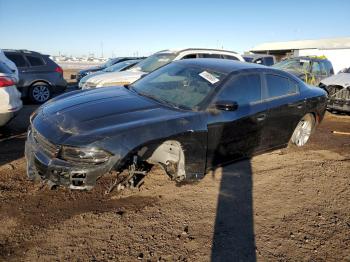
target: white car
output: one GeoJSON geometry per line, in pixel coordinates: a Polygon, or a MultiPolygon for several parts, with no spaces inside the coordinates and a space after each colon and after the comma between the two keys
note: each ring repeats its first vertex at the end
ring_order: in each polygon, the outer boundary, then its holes
{"type": "Polygon", "coordinates": [[[18,69],[14,62],[13,62],[5,56],[4,52],[0,48],[0,63],[3,63],[7,65],[10,69],[16,79],[17,82],[19,79],[18,73],[18,69]]]}
{"type": "Polygon", "coordinates": [[[235,52],[222,50],[208,49],[201,49],[189,48],[191,49],[173,50],[165,50],[155,53],[126,71],[109,73],[107,74],[99,75],[89,78],[82,88],[83,89],[88,89],[109,86],[123,85],[132,83],[140,78],[144,75],[149,73],[173,61],[184,59],[201,58],[214,58],[236,60],[244,62],[245,61],[242,56],[235,52]]]}
{"type": "Polygon", "coordinates": [[[17,90],[16,85],[17,80],[14,72],[4,63],[0,61],[0,126],[4,126],[8,122],[15,116],[18,111],[22,108],[21,93],[17,90]]]}

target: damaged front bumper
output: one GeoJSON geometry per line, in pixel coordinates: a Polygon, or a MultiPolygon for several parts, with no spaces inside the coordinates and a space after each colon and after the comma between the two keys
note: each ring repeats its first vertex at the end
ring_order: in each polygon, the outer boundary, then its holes
{"type": "Polygon", "coordinates": [[[61,185],[66,186],[72,189],[89,190],[93,188],[98,178],[104,174],[108,173],[112,168],[114,166],[111,159],[103,163],[97,164],[87,164],[73,163],[57,158],[59,151],[59,147],[52,144],[46,140],[38,133],[34,134],[35,131],[29,129],[25,146],[25,155],[27,162],[27,175],[32,180],[40,179],[49,181],[52,185],[61,185]]]}

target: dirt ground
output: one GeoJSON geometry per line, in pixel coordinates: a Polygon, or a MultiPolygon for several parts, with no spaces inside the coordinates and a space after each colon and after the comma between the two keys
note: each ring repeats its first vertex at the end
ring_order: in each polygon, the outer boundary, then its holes
{"type": "MultiPolygon", "coordinates": [[[[0,261],[200,261],[350,261],[350,136],[332,134],[332,130],[350,132],[350,116],[328,114],[305,148],[293,147],[262,155],[224,167],[208,174],[205,179],[197,183],[177,186],[165,176],[162,170],[155,168],[139,190],[127,190],[119,194],[115,192],[107,196],[103,193],[113,178],[107,176],[90,192],[71,191],[63,188],[51,190],[40,184],[34,184],[26,179],[23,152],[27,120],[17,120],[0,133],[0,261]]],[[[35,107],[27,105],[23,112],[28,115],[35,107]]]]}

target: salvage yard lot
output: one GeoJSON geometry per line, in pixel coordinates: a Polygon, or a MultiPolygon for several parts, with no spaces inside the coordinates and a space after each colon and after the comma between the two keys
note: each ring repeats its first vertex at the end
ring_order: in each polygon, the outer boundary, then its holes
{"type": "Polygon", "coordinates": [[[34,184],[26,180],[23,152],[28,115],[36,108],[27,104],[19,117],[6,128],[1,130],[0,139],[0,261],[30,261],[39,259],[43,261],[134,261],[138,259],[157,261],[207,261],[211,259],[218,261],[253,260],[255,256],[260,261],[350,261],[350,136],[333,134],[332,131],[350,132],[350,116],[327,114],[324,121],[315,132],[307,146],[300,148],[292,147],[259,156],[224,167],[208,174],[205,179],[197,183],[177,186],[167,178],[162,170],[155,168],[147,178],[144,185],[137,191],[125,190],[119,195],[115,192],[107,196],[103,193],[112,179],[109,175],[100,180],[97,186],[90,192],[71,191],[61,188],[50,190],[41,184],[34,184]]]}

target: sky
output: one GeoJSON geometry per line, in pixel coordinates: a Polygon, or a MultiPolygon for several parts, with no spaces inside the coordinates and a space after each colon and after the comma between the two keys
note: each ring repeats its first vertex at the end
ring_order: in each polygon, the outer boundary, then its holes
{"type": "Polygon", "coordinates": [[[64,54],[76,56],[87,55],[92,52],[97,56],[101,56],[102,52],[105,57],[139,55],[148,55],[159,50],[192,47],[221,48],[242,53],[259,44],[266,42],[339,37],[350,36],[349,16],[350,6],[350,0],[335,0],[329,1],[323,0],[295,0],[291,1],[275,0],[246,0],[242,1],[226,0],[176,0],[171,1],[163,0],[56,0],[0,0],[0,48],[25,49],[37,51],[52,55],[64,54]]]}

